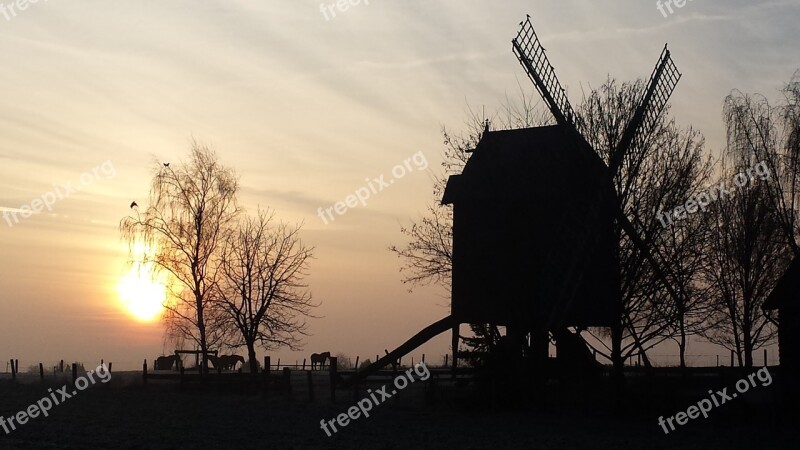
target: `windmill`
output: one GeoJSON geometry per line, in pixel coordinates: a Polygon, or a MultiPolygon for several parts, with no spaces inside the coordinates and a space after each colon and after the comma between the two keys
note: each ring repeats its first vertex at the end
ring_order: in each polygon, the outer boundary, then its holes
{"type": "MultiPolygon", "coordinates": [[[[633,117],[627,126],[607,165],[607,175],[611,180],[617,176],[626,155],[631,149],[645,144],[652,132],[670,97],[682,75],[672,60],[670,51],[665,45],[637,107],[633,117]]],[[[517,36],[512,42],[513,51],[553,115],[558,124],[572,134],[586,147],[591,148],[582,133],[582,125],[578,119],[534,29],[530,17],[522,24],[517,36]]],[[[677,300],[681,294],[674,290],[668,279],[668,275],[659,262],[660,258],[650,248],[639,235],[620,205],[615,212],[617,222],[654,269],[656,274],[672,297],[677,300]]],[[[563,279],[567,285],[583,271],[577,270],[563,279]]],[[[551,319],[550,326],[559,326],[557,319],[551,319]]],[[[574,262],[576,266],[586,259],[579,259],[574,262]]],[[[573,297],[567,294],[566,301],[571,302],[573,297]]],[[[596,208],[592,213],[596,214],[596,208]]]]}
{"type": "Polygon", "coordinates": [[[621,303],[618,252],[620,242],[614,226],[619,226],[630,238],[675,300],[682,295],[671,286],[669,273],[660,256],[640,236],[620,205],[613,182],[630,150],[646,144],[681,76],[665,45],[632,118],[607,163],[583,136],[583,127],[554,71],[528,16],[512,43],[513,51],[557,121],[554,126],[492,131],[487,128],[461,174],[450,176],[441,203],[453,205],[453,261],[451,314],[426,328],[356,376],[362,378],[392,362],[444,331],[452,330],[455,368],[460,324],[491,324],[505,327],[512,346],[530,339],[528,354],[536,366],[546,360],[550,333],[564,337],[567,327],[610,327],[620,333],[621,303]]]}

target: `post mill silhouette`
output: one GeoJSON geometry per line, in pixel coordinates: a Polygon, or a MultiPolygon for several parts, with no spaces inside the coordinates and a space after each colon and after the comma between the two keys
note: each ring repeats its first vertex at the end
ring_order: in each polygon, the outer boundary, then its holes
{"type": "Polygon", "coordinates": [[[453,206],[453,264],[451,314],[428,327],[358,374],[362,378],[385,366],[445,331],[452,330],[453,362],[457,364],[460,325],[476,323],[506,326],[508,343],[517,359],[507,362],[518,368],[524,354],[540,385],[544,379],[551,332],[566,350],[575,348],[575,342],[583,340],[567,328],[608,327],[618,336],[622,333],[620,275],[618,256],[619,241],[615,231],[615,223],[629,236],[674,299],[682,295],[669,284],[669,268],[638,233],[620,205],[613,184],[628,151],[646,143],[681,76],[665,45],[633,116],[607,164],[583,135],[583,126],[560,83],[528,16],[512,43],[514,53],[555,118],[556,125],[521,129],[492,131],[488,125],[461,174],[449,177],[442,202],[453,206]]]}

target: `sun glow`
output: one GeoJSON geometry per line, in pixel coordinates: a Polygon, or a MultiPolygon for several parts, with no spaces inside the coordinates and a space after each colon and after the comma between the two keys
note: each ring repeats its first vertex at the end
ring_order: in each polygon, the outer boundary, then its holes
{"type": "MultiPolygon", "coordinates": [[[[117,286],[117,292],[119,299],[126,311],[139,321],[150,322],[159,318],[163,311],[167,297],[166,278],[163,274],[156,274],[152,263],[134,263],[120,281],[117,286]]],[[[141,260],[143,255],[152,253],[142,245],[136,245],[134,249],[134,256],[141,260]]]]}

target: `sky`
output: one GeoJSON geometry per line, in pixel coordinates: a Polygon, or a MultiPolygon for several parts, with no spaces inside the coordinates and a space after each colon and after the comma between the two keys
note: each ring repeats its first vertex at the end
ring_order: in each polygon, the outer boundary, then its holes
{"type": "MultiPolygon", "coordinates": [[[[662,14],[654,1],[586,1],[369,0],[331,14],[332,0],[119,1],[39,0],[36,4],[0,0],[0,213],[47,201],[50,209],[15,221],[0,220],[0,359],[20,358],[20,367],[63,359],[90,363],[103,358],[121,368],[135,368],[165,351],[161,324],[135,321],[117,295],[116,287],[130,269],[118,226],[133,200],[145,201],[154,164],[184,160],[193,139],[212,147],[241,177],[240,203],[249,211],[270,206],[284,222],[304,222],[302,238],[316,249],[309,281],[314,298],[320,303],[303,351],[270,353],[292,363],[313,352],[331,351],[365,359],[392,348],[448,313],[446,291],[432,286],[411,291],[401,283],[400,262],[387,248],[406,241],[399,228],[419,216],[432,199],[432,179],[439,174],[442,148],[441,127],[462,131],[470,108],[491,113],[530,84],[510,48],[520,22],[528,13],[573,104],[609,76],[622,80],[648,77],[666,42],[683,76],[672,99],[672,114],[680,124],[702,130],[712,151],[724,148],[722,101],[733,89],[760,93],[777,102],[780,88],[800,66],[800,1],[697,0],[662,14]],[[360,205],[326,222],[317,214],[383,175],[395,181],[360,205]],[[392,177],[392,168],[410,159],[402,176],[392,177]]],[[[449,336],[442,336],[413,353],[438,358],[448,350],[449,336]]],[[[713,354],[720,351],[698,343],[689,353],[713,354]]]]}

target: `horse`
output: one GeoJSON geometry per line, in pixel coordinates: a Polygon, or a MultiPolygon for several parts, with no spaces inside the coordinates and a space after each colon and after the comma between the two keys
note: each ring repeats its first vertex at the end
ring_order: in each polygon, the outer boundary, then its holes
{"type": "Polygon", "coordinates": [[[325,368],[325,364],[330,357],[330,352],[325,352],[318,354],[313,352],[310,357],[312,371],[318,363],[320,364],[320,368],[323,369],[325,368]]]}
{"type": "Polygon", "coordinates": [[[171,370],[174,364],[177,370],[177,363],[180,358],[176,355],[172,355],[170,356],[161,356],[156,359],[155,364],[154,370],[171,370]]]}
{"type": "Polygon", "coordinates": [[[223,355],[216,357],[212,355],[208,355],[208,359],[211,361],[214,366],[218,371],[227,370],[235,370],[237,363],[245,364],[245,360],[242,356],[238,355],[223,355]]]}
{"type": "Polygon", "coordinates": [[[221,366],[225,369],[226,368],[230,370],[236,370],[237,363],[241,363],[243,367],[246,361],[242,356],[238,355],[224,355],[219,357],[221,366]]]}

